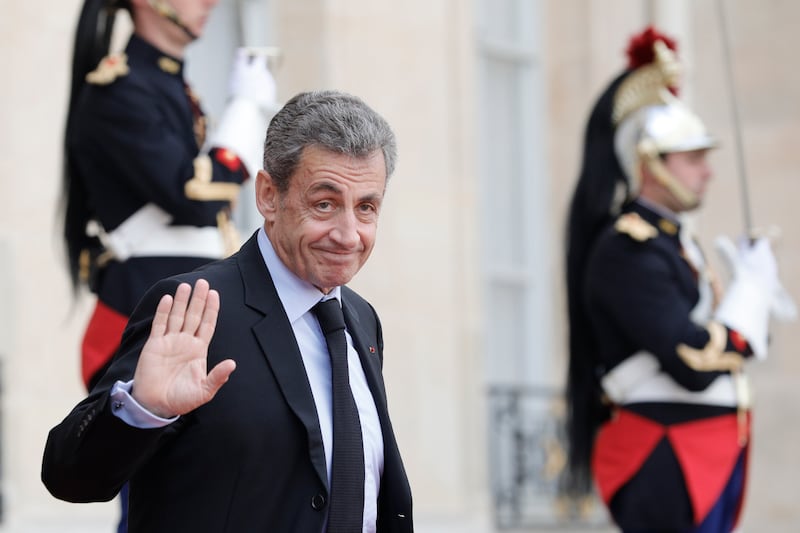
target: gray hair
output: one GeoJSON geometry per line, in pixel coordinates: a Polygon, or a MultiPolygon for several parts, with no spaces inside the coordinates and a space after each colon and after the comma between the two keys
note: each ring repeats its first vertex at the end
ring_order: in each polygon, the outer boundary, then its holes
{"type": "Polygon", "coordinates": [[[342,92],[328,90],[301,93],[292,98],[272,119],[268,128],[264,145],[264,167],[270,175],[278,190],[282,193],[288,190],[290,180],[298,165],[304,148],[308,146],[318,146],[332,152],[363,158],[378,150],[382,151],[385,163],[387,181],[394,170],[397,153],[395,135],[386,121],[359,98],[342,92]]]}

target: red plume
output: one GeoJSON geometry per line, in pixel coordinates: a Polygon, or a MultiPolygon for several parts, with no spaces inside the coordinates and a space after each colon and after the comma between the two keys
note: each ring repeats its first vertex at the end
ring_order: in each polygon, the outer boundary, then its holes
{"type": "Polygon", "coordinates": [[[633,36],[629,42],[626,52],[628,59],[628,69],[634,69],[650,63],[654,61],[654,53],[653,46],[656,41],[662,41],[672,50],[677,54],[677,44],[675,40],[659,32],[653,26],[649,26],[641,33],[633,36]]]}

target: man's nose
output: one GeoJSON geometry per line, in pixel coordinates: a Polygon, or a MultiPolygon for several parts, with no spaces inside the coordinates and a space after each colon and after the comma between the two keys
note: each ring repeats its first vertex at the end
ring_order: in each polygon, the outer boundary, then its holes
{"type": "Polygon", "coordinates": [[[354,213],[350,210],[342,210],[336,218],[334,227],[331,232],[331,236],[334,241],[346,248],[351,248],[358,244],[360,237],[358,231],[358,220],[354,213]]]}

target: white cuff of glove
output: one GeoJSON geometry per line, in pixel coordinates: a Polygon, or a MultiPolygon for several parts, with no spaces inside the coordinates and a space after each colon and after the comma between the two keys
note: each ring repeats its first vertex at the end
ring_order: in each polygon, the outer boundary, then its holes
{"type": "Polygon", "coordinates": [[[731,329],[735,330],[747,340],[755,356],[760,359],[765,359],[767,355],[768,333],[771,299],[771,294],[764,289],[763,285],[746,276],[739,276],[731,285],[725,294],[715,314],[715,319],[731,329]]]}
{"type": "Polygon", "coordinates": [[[261,106],[250,100],[242,98],[235,98],[227,106],[222,116],[218,126],[214,131],[210,140],[210,147],[225,148],[234,152],[243,162],[250,176],[254,177],[263,164],[263,145],[269,120],[274,112],[266,112],[261,106]]]}

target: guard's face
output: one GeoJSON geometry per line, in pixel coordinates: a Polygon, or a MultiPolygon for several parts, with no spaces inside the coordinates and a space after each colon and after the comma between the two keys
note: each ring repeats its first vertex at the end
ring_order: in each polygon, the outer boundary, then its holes
{"type": "MultiPolygon", "coordinates": [[[[681,185],[694,194],[697,200],[697,205],[701,203],[713,174],[707,158],[710,149],[700,149],[691,151],[668,153],[664,158],[664,164],[670,173],[681,185]]],[[[684,210],[688,207],[692,208],[697,206],[669,206],[676,212],[684,210]]]]}
{"type": "Polygon", "coordinates": [[[180,20],[193,34],[199,37],[203,34],[205,28],[212,11],[220,0],[159,0],[171,6],[174,9],[180,20]]]}
{"type": "Polygon", "coordinates": [[[348,283],[366,261],[374,246],[378,218],[386,183],[386,174],[383,154],[379,149],[366,158],[357,159],[313,146],[304,148],[298,168],[291,178],[289,188],[283,195],[279,194],[270,177],[265,171],[259,171],[256,185],[257,205],[265,220],[265,229],[279,257],[288,268],[298,276],[326,293],[332,288],[348,283]]]}

